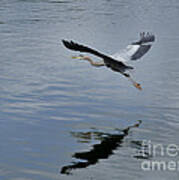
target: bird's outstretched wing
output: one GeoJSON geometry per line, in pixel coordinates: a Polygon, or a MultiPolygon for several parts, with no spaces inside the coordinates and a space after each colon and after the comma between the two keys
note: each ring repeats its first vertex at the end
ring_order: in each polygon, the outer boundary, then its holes
{"type": "Polygon", "coordinates": [[[70,50],[83,52],[90,53],[99,57],[103,59],[106,66],[110,68],[115,71],[122,72],[123,72],[128,69],[133,69],[133,67],[125,65],[124,63],[116,60],[109,56],[105,55],[102,53],[98,52],[98,51],[93,49],[86,46],[75,43],[72,41],[68,42],[70,41],[62,40],[63,43],[66,48],[70,49],[70,50]]]}
{"type": "Polygon", "coordinates": [[[155,41],[155,36],[153,34],[145,33],[140,33],[140,40],[132,43],[133,44],[128,45],[125,49],[120,52],[113,55],[111,56],[114,58],[120,61],[124,62],[130,60],[135,60],[139,59],[145,54],[148,52],[152,45],[146,43],[150,43],[155,41]]]}
{"type": "Polygon", "coordinates": [[[65,47],[71,50],[83,52],[90,53],[97,56],[101,58],[105,58],[107,56],[99,52],[98,51],[83,45],[75,43],[72,41],[68,42],[70,41],[62,40],[63,43],[65,47]]]}

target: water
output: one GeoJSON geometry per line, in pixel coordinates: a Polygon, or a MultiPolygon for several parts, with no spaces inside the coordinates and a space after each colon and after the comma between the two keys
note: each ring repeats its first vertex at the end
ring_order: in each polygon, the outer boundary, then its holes
{"type": "MultiPolygon", "coordinates": [[[[0,11],[0,93],[0,176],[2,180],[61,179],[146,179],[178,179],[179,170],[147,171],[142,170],[141,165],[144,160],[138,154],[143,148],[142,141],[150,141],[152,145],[161,144],[165,148],[172,144],[178,145],[179,113],[179,74],[178,70],[179,64],[178,58],[179,36],[178,28],[179,4],[177,0],[142,1],[136,0],[132,1],[104,0],[93,1],[73,0],[1,0],[0,11]],[[142,84],[143,92],[138,91],[122,76],[105,68],[98,69],[90,67],[89,63],[71,59],[70,56],[78,54],[64,49],[60,39],[72,39],[110,54],[114,53],[136,39],[140,31],[150,31],[156,35],[157,40],[148,54],[140,61],[131,64],[137,68],[133,75],[136,80],[142,84]],[[95,161],[84,168],[76,168],[69,170],[71,175],[61,174],[63,168],[74,164],[86,163],[85,158],[79,159],[76,154],[88,152],[94,152],[94,146],[106,143],[111,151],[103,158],[99,153],[95,161]],[[138,122],[142,122],[138,127],[130,128],[138,122]],[[124,131],[129,126],[129,132],[124,131]]],[[[161,156],[159,148],[158,154],[145,157],[152,161],[179,161],[178,154],[174,157],[168,156],[165,151],[165,156],[161,156]]],[[[100,146],[101,155],[105,149],[100,146]]],[[[92,162],[91,157],[88,162],[92,162]]]]}

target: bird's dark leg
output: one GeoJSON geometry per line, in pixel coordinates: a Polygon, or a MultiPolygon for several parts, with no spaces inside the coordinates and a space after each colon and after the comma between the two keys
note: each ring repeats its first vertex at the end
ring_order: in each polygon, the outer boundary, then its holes
{"type": "Polygon", "coordinates": [[[129,74],[121,72],[125,77],[129,78],[131,76],[129,74]]]}

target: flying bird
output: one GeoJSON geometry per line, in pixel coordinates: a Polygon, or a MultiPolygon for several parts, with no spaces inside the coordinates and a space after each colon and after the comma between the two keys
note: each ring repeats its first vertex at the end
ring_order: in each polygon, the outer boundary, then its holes
{"type": "Polygon", "coordinates": [[[120,52],[113,55],[106,55],[96,50],[86,46],[70,41],[62,40],[63,43],[65,47],[69,49],[74,51],[78,51],[86,53],[90,53],[98,57],[102,58],[102,61],[98,62],[93,61],[89,56],[83,55],[76,56],[72,56],[73,59],[77,59],[84,60],[88,61],[92,66],[99,67],[105,66],[111,69],[116,72],[120,73],[131,81],[134,86],[135,87],[140,90],[142,90],[142,88],[140,84],[134,81],[128,71],[134,68],[125,64],[128,61],[134,61],[140,59],[143,55],[147,53],[151,47],[153,42],[155,41],[155,36],[152,34],[143,32],[141,33],[140,34],[140,39],[137,41],[132,43],[120,52]]]}

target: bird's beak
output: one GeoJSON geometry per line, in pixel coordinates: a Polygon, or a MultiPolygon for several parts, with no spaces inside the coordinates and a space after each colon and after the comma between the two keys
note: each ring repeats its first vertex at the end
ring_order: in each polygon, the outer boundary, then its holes
{"type": "Polygon", "coordinates": [[[80,59],[80,60],[84,57],[80,56],[72,56],[72,59],[80,59]]]}
{"type": "Polygon", "coordinates": [[[139,90],[142,90],[142,88],[140,84],[139,83],[135,83],[134,81],[133,85],[139,90]]]}

